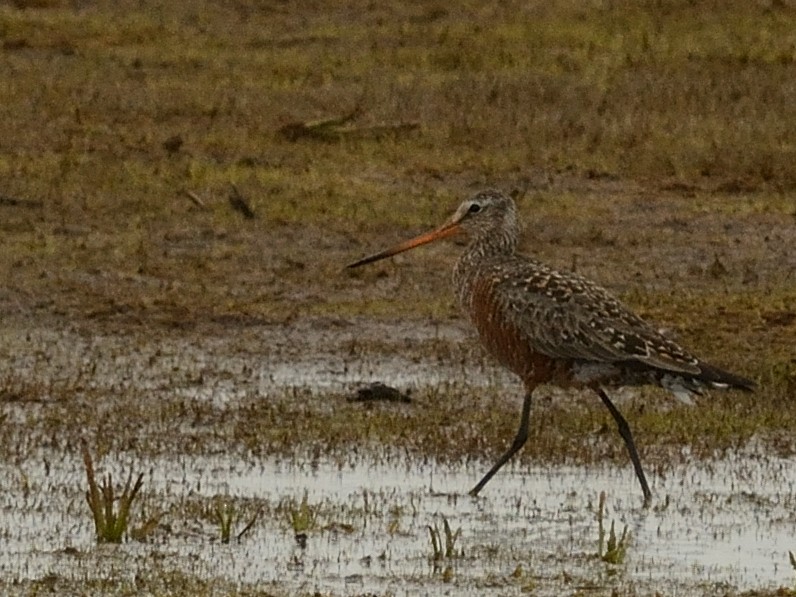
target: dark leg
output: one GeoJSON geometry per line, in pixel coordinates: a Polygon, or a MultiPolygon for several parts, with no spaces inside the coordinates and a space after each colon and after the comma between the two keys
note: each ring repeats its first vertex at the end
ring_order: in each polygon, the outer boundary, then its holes
{"type": "Polygon", "coordinates": [[[630,428],[627,422],[619,411],[611,401],[602,388],[596,387],[595,390],[603,402],[610,412],[617,424],[619,432],[624,441],[631,458],[636,474],[641,485],[644,496],[644,506],[649,507],[652,495],[647,482],[634,442],[630,428]]]}
{"type": "Polygon", "coordinates": [[[476,486],[469,492],[471,496],[476,496],[494,475],[526,442],[528,435],[529,418],[532,400],[532,392],[528,391],[525,396],[523,404],[520,425],[517,433],[510,447],[506,453],[502,455],[496,463],[486,474],[476,486]]]}

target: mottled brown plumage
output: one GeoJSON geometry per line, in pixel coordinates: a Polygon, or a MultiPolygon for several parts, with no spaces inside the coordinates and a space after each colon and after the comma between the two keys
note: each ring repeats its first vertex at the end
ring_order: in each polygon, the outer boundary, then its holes
{"type": "Polygon", "coordinates": [[[488,190],[464,201],[450,219],[438,229],[349,265],[354,267],[375,261],[461,231],[469,236],[470,242],[454,268],[454,284],[460,305],[474,325],[484,346],[497,360],[523,380],[526,390],[520,426],[512,445],[471,492],[475,496],[498,470],[526,442],[532,392],[541,383],[593,389],[612,414],[629,452],[647,504],[651,495],[627,422],[609,399],[603,388],[624,385],[656,384],[669,390],[688,403],[692,395],[710,387],[751,390],[755,385],[749,380],[721,370],[698,359],[636,315],[603,288],[577,274],[556,270],[538,261],[517,253],[518,227],[515,203],[500,191],[488,190]]]}

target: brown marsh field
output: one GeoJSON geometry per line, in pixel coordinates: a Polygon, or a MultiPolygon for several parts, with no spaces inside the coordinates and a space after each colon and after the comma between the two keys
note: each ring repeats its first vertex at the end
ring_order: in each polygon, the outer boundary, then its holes
{"type": "Polygon", "coordinates": [[[796,590],[796,463],[796,6],[791,2],[395,2],[116,2],[20,0],[0,4],[0,593],[12,595],[618,595],[793,595],[796,590]],[[608,413],[591,396],[545,388],[536,403],[531,442],[476,500],[466,492],[513,437],[521,400],[520,385],[485,356],[454,305],[449,274],[460,244],[440,244],[354,272],[342,267],[358,257],[439,223],[465,195],[489,186],[514,194],[525,225],[524,252],[597,280],[703,357],[758,381],[756,394],[711,393],[689,408],[656,389],[615,393],[632,428],[654,492],[653,507],[644,510],[631,466],[608,413]],[[100,490],[111,473],[116,513],[127,474],[142,475],[121,544],[96,541],[81,441],[91,454],[100,490]],[[376,381],[399,388],[410,402],[355,402],[358,390],[376,381]]]}

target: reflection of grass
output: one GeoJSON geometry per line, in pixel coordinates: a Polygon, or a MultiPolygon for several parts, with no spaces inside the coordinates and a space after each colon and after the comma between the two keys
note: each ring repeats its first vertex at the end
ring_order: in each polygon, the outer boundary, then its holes
{"type": "Polygon", "coordinates": [[[624,526],[621,536],[617,538],[615,531],[615,521],[612,520],[607,542],[605,540],[604,518],[605,500],[605,492],[600,492],[597,517],[598,523],[598,556],[604,561],[611,564],[620,564],[624,562],[630,538],[627,525],[624,526]]]}
{"type": "Polygon", "coordinates": [[[128,476],[121,495],[115,497],[112,479],[110,472],[99,486],[96,482],[93,463],[86,441],[82,439],[81,444],[84,462],[89,488],[86,493],[86,498],[93,517],[96,535],[98,542],[120,543],[128,528],[130,509],[135,498],[142,486],[143,473],[139,473],[135,483],[131,487],[132,477],[132,471],[128,476]],[[118,500],[118,511],[114,504],[118,500]]]}

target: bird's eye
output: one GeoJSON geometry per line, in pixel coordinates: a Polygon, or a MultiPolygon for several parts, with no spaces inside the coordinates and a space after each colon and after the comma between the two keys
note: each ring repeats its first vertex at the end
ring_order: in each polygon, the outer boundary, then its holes
{"type": "Polygon", "coordinates": [[[481,207],[478,203],[473,203],[469,208],[468,212],[472,214],[473,214],[477,213],[481,211],[481,207]]]}

